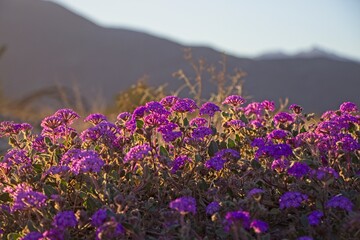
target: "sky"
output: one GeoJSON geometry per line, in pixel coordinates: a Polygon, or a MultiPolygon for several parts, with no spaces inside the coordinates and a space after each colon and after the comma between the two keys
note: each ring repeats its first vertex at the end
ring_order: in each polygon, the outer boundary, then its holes
{"type": "Polygon", "coordinates": [[[145,32],[179,42],[186,45],[205,45],[227,53],[242,56],[255,56],[264,52],[281,51],[291,54],[317,46],[340,55],[360,60],[360,0],[224,0],[75,0],[50,0],[62,5],[102,26],[131,29],[145,32]]]}

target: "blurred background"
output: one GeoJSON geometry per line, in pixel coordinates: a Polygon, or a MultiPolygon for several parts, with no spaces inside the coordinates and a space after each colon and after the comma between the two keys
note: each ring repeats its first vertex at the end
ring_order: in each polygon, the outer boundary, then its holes
{"type": "Polygon", "coordinates": [[[272,100],[278,104],[295,103],[303,106],[305,112],[321,113],[326,110],[337,109],[342,102],[351,101],[360,105],[360,0],[308,0],[298,1],[276,0],[271,1],[229,0],[220,1],[210,0],[154,0],[150,1],[142,0],[131,1],[117,0],[0,0],[0,119],[15,119],[35,122],[59,108],[69,107],[84,115],[91,112],[100,112],[108,114],[129,111],[146,101],[172,94],[195,98],[199,103],[208,100],[219,102],[228,94],[241,94],[251,101],[272,100]]]}

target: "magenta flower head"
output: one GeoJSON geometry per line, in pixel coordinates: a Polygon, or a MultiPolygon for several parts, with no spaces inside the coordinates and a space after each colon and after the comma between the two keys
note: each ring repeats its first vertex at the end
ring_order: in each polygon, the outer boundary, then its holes
{"type": "Polygon", "coordinates": [[[208,124],[208,121],[204,118],[196,118],[192,119],[189,123],[191,127],[192,126],[202,127],[208,124]]]}
{"type": "Polygon", "coordinates": [[[100,209],[98,210],[93,214],[91,218],[91,222],[92,226],[96,227],[100,227],[103,223],[104,224],[107,218],[107,213],[106,209],[100,209]]]}
{"type": "Polygon", "coordinates": [[[78,119],[80,117],[76,112],[71,109],[61,109],[56,112],[55,113],[54,115],[62,119],[63,123],[67,125],[68,125],[72,124],[74,120],[78,119]]]}
{"type": "Polygon", "coordinates": [[[321,211],[315,210],[316,211],[312,211],[308,216],[308,221],[310,225],[315,226],[319,224],[321,220],[321,219],[324,215],[321,211]]]}
{"type": "Polygon", "coordinates": [[[295,177],[296,178],[300,179],[301,178],[310,172],[310,168],[307,164],[299,162],[296,162],[292,164],[292,165],[288,170],[288,174],[295,177]]]}
{"type": "Polygon", "coordinates": [[[117,120],[121,121],[119,120],[125,121],[129,120],[131,118],[132,114],[128,112],[121,112],[123,113],[119,113],[117,117],[117,120]]]}
{"type": "Polygon", "coordinates": [[[196,214],[196,201],[194,198],[190,197],[181,197],[171,201],[169,205],[171,209],[177,210],[180,214],[184,214],[189,213],[196,214]]]}
{"type": "Polygon", "coordinates": [[[99,172],[100,172],[104,164],[104,162],[100,157],[98,153],[92,150],[85,150],[76,153],[73,156],[70,161],[71,161],[70,166],[71,164],[70,169],[73,173],[77,175],[81,173],[94,172],[98,173],[99,172]]]}
{"type": "Polygon", "coordinates": [[[245,228],[249,228],[250,226],[250,216],[249,212],[243,211],[235,211],[231,212],[228,212],[225,217],[224,223],[224,227],[225,231],[229,232],[232,226],[239,224],[243,227],[245,228]]]}
{"type": "Polygon", "coordinates": [[[208,215],[212,215],[220,210],[221,207],[219,203],[220,202],[214,201],[212,202],[211,203],[207,205],[206,210],[206,214],[208,215]]]}
{"type": "Polygon", "coordinates": [[[254,188],[248,192],[247,197],[252,198],[250,197],[255,197],[255,198],[260,195],[264,193],[264,190],[262,189],[256,188],[254,188]]]}
{"type": "Polygon", "coordinates": [[[133,119],[142,118],[145,114],[147,112],[147,108],[144,106],[140,106],[136,108],[133,112],[132,117],[133,119]]]}
{"type": "Polygon", "coordinates": [[[284,172],[290,165],[290,161],[286,159],[277,159],[272,162],[271,169],[277,172],[284,172]]]}
{"type": "Polygon", "coordinates": [[[54,218],[53,225],[59,229],[72,228],[76,226],[77,224],[77,220],[75,215],[73,211],[64,211],[56,214],[56,215],[54,218]]]}
{"type": "Polygon", "coordinates": [[[43,233],[43,238],[40,239],[43,240],[44,239],[49,240],[47,239],[56,240],[64,240],[64,231],[61,229],[57,228],[53,228],[48,230],[43,233]]]}
{"type": "Polygon", "coordinates": [[[219,171],[224,168],[224,166],[225,162],[227,161],[218,156],[216,156],[212,158],[205,162],[205,167],[210,168],[208,169],[213,169],[217,171],[219,171]]]}
{"type": "Polygon", "coordinates": [[[183,98],[185,99],[178,99],[174,105],[171,108],[172,111],[181,113],[190,112],[194,112],[197,108],[198,110],[198,106],[197,106],[195,101],[191,99],[187,98],[183,98]]]}
{"type": "Polygon", "coordinates": [[[45,118],[44,118],[41,123],[41,127],[43,127],[45,129],[54,129],[58,127],[63,124],[63,119],[57,116],[50,116],[45,118]]]}
{"type": "Polygon", "coordinates": [[[265,100],[261,103],[261,104],[264,109],[268,111],[274,111],[275,109],[275,103],[273,101],[265,100]]]}
{"type": "Polygon", "coordinates": [[[150,154],[151,148],[149,144],[141,144],[143,145],[138,145],[130,149],[128,153],[125,155],[124,160],[126,162],[133,161],[137,161],[142,160],[142,159],[150,154]]]}
{"type": "Polygon", "coordinates": [[[253,229],[255,233],[260,234],[266,232],[268,229],[268,224],[266,222],[259,220],[253,220],[250,225],[250,229],[251,228],[253,229]]]}
{"type": "Polygon", "coordinates": [[[165,107],[171,108],[177,101],[179,98],[175,96],[167,96],[163,98],[160,101],[161,104],[165,107]]]}
{"type": "Polygon", "coordinates": [[[292,208],[296,208],[301,206],[302,203],[308,199],[308,196],[299,192],[294,191],[290,191],[285,193],[280,197],[279,201],[280,205],[280,209],[292,208]]]}
{"type": "Polygon", "coordinates": [[[25,235],[25,236],[20,239],[23,240],[38,240],[43,239],[42,237],[44,236],[39,232],[29,232],[29,233],[25,235]]]}
{"type": "Polygon", "coordinates": [[[191,136],[196,139],[204,139],[206,136],[214,134],[213,133],[213,132],[211,128],[205,127],[198,127],[192,131],[191,136]]]}
{"type": "Polygon", "coordinates": [[[292,115],[288,113],[284,112],[279,112],[281,113],[277,113],[274,117],[274,121],[275,125],[284,124],[290,124],[294,122],[294,119],[292,115]]]}
{"type": "Polygon", "coordinates": [[[359,111],[358,110],[357,105],[351,102],[344,102],[344,103],[340,105],[340,110],[341,112],[345,112],[350,113],[359,111]]]}
{"type": "Polygon", "coordinates": [[[170,113],[171,112],[167,111],[161,103],[155,101],[151,101],[151,102],[146,103],[146,107],[147,109],[150,113],[154,113],[160,115],[169,115],[170,113]]]}
{"type": "Polygon", "coordinates": [[[171,165],[172,165],[171,173],[177,173],[175,172],[186,164],[186,162],[191,162],[191,160],[188,156],[184,155],[181,155],[174,159],[174,160],[171,165]]]}
{"type": "Polygon", "coordinates": [[[125,235],[126,231],[122,224],[115,221],[115,219],[111,219],[111,220],[106,222],[102,225],[98,227],[97,227],[95,235],[96,235],[95,238],[96,240],[115,239],[122,239],[123,235],[125,235]]]}
{"type": "Polygon", "coordinates": [[[103,114],[97,113],[93,113],[95,114],[91,114],[84,119],[84,122],[89,122],[93,124],[94,125],[98,125],[99,123],[107,121],[106,115],[105,117],[103,114]]]}
{"type": "Polygon", "coordinates": [[[246,125],[243,121],[236,119],[235,119],[225,122],[224,127],[230,127],[236,131],[238,131],[245,127],[246,125]]]}
{"type": "Polygon", "coordinates": [[[329,208],[337,208],[345,210],[349,212],[352,211],[353,206],[354,206],[352,202],[346,197],[341,195],[337,195],[333,197],[326,203],[326,207],[329,208]]]}
{"type": "Polygon", "coordinates": [[[300,114],[302,112],[303,108],[300,106],[295,104],[291,104],[293,105],[290,105],[289,110],[293,111],[292,112],[296,114],[300,114]]]}
{"type": "Polygon", "coordinates": [[[208,116],[213,117],[216,112],[220,112],[221,111],[219,107],[215,104],[211,102],[208,102],[204,103],[201,107],[199,111],[199,114],[200,116],[205,115],[210,115],[208,116]]]}
{"type": "Polygon", "coordinates": [[[238,107],[246,102],[246,101],[243,97],[236,95],[231,95],[227,97],[222,103],[222,104],[231,105],[233,107],[238,107]]]}

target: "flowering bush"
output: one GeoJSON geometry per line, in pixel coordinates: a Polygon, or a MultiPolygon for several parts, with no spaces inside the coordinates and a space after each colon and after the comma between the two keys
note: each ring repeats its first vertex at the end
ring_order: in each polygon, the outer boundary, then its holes
{"type": "Polygon", "coordinates": [[[90,126],[81,133],[70,126],[81,117],[71,109],[61,109],[41,122],[41,133],[35,133],[27,123],[0,122],[0,137],[9,139],[10,148],[0,159],[0,234],[4,239],[201,239],[283,239],[308,239],[327,238],[358,239],[360,222],[360,164],[359,155],[360,115],[356,105],[348,102],[342,104],[338,110],[325,112],[319,121],[312,120],[311,115],[303,114],[301,106],[291,105],[288,112],[275,112],[275,105],[272,101],[254,102],[245,106],[246,100],[240,96],[232,95],[223,100],[222,106],[208,102],[199,107],[193,99],[168,96],[158,102],[153,101],[138,107],[132,112],[121,112],[113,124],[103,115],[98,113],[87,116],[84,121],[90,126]]]}

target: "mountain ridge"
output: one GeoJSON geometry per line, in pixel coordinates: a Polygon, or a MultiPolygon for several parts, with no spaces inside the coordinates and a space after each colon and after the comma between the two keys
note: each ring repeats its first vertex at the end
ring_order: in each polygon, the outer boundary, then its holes
{"type": "MultiPolygon", "coordinates": [[[[85,97],[91,100],[93,96],[101,92],[108,103],[112,102],[117,93],[130,87],[134,82],[145,74],[150,76],[149,84],[155,86],[167,83],[170,90],[175,90],[184,83],[171,77],[172,73],[182,68],[189,75],[192,69],[183,58],[183,49],[189,47],[166,39],[155,37],[150,34],[126,29],[112,28],[104,28],[93,23],[52,2],[36,0],[0,0],[0,45],[6,45],[7,49],[0,60],[0,78],[6,93],[12,96],[23,96],[37,90],[58,84],[69,87],[78,85],[85,97]]],[[[227,55],[227,68],[230,73],[236,67],[240,68],[248,73],[245,82],[246,93],[253,95],[255,100],[269,99],[276,100],[280,98],[290,97],[291,102],[302,105],[306,111],[314,111],[318,112],[335,108],[344,101],[353,101],[359,104],[358,94],[355,86],[359,86],[360,78],[360,64],[355,62],[341,61],[321,57],[307,58],[274,59],[268,60],[244,58],[227,55]]],[[[221,58],[222,53],[207,47],[192,47],[194,58],[202,57],[211,63],[217,63],[221,58]]],[[[204,84],[204,92],[209,94],[215,90],[217,86],[210,84],[204,84]]]]}

